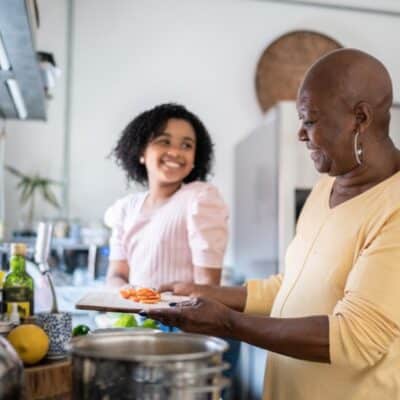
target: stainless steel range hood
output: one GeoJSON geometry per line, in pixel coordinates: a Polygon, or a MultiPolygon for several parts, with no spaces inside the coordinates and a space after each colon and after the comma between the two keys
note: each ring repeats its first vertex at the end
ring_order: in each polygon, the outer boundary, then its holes
{"type": "Polygon", "coordinates": [[[46,120],[45,94],[36,53],[34,38],[35,23],[32,17],[33,0],[0,0],[0,39],[2,46],[0,43],[0,118],[46,120]]]}

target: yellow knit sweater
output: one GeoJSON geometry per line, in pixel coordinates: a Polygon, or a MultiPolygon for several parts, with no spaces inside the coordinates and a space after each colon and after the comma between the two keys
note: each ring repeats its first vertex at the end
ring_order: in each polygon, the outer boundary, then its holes
{"type": "Polygon", "coordinates": [[[268,357],[263,400],[367,400],[400,399],[400,172],[369,190],[331,209],[328,204],[334,178],[325,177],[316,185],[305,205],[298,223],[296,234],[286,253],[284,277],[278,275],[262,281],[252,280],[247,282],[248,294],[245,312],[285,318],[318,315],[329,315],[330,364],[303,361],[270,352],[268,357]]]}

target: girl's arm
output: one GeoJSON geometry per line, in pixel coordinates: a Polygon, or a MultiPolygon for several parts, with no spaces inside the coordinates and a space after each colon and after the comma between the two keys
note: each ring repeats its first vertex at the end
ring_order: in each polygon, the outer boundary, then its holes
{"type": "Polygon", "coordinates": [[[129,266],[127,260],[111,260],[109,264],[107,273],[106,282],[107,286],[116,287],[120,287],[128,283],[129,279],[129,266]]]}
{"type": "Polygon", "coordinates": [[[221,268],[203,267],[195,267],[194,270],[194,282],[197,284],[214,285],[218,286],[220,285],[221,277],[221,268]]]}

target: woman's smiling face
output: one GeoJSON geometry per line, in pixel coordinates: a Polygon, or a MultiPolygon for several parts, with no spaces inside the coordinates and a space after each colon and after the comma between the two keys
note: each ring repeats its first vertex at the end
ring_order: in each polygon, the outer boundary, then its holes
{"type": "Polygon", "coordinates": [[[182,182],[190,173],[194,165],[196,149],[196,134],[191,124],[184,120],[172,118],[168,120],[164,128],[160,134],[149,142],[145,149],[143,156],[148,176],[149,184],[155,183],[160,184],[170,184],[182,182]]]}
{"type": "Polygon", "coordinates": [[[318,172],[323,173],[327,173],[332,176],[337,176],[346,173],[355,167],[356,163],[354,156],[353,148],[354,116],[350,108],[343,102],[328,96],[313,88],[308,87],[304,87],[300,89],[297,101],[297,108],[301,122],[301,126],[298,133],[299,140],[306,143],[306,146],[310,152],[310,156],[318,172]]]}

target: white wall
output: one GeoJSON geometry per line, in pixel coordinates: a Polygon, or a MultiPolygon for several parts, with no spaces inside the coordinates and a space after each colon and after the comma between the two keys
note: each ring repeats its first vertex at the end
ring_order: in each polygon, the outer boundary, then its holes
{"type": "MultiPolygon", "coordinates": [[[[65,72],[57,81],[53,100],[47,102],[47,122],[22,121],[14,120],[7,121],[6,158],[6,163],[15,167],[28,174],[38,173],[43,176],[61,181],[63,177],[64,143],[64,118],[65,96],[65,72]]],[[[65,71],[66,59],[66,6],[67,0],[39,0],[41,26],[36,32],[37,50],[53,52],[58,66],[65,71]]],[[[21,213],[18,201],[18,195],[15,187],[17,180],[6,172],[6,236],[10,235],[12,229],[18,227],[21,213]]],[[[58,215],[58,211],[38,201],[37,208],[37,217],[58,215]]],[[[60,189],[55,189],[56,193],[60,199],[60,189]]]]}
{"type": "MultiPolygon", "coordinates": [[[[75,0],[72,94],[70,194],[71,204],[71,217],[80,216],[87,220],[100,218],[106,206],[126,191],[124,176],[112,162],[105,159],[125,124],[138,113],[161,102],[174,101],[182,103],[199,115],[212,133],[216,146],[216,162],[214,182],[218,185],[229,204],[233,204],[233,151],[235,144],[258,125],[262,117],[256,98],[254,87],[255,70],[258,59],[267,45],[281,34],[296,29],[311,29],[327,34],[345,45],[360,48],[375,55],[384,62],[392,74],[397,101],[400,84],[400,58],[398,54],[396,38],[400,35],[400,18],[264,1],[237,0],[75,0]]],[[[48,125],[16,122],[9,126],[15,138],[8,145],[8,160],[19,159],[15,163],[22,168],[35,167],[48,171],[56,178],[60,171],[60,147],[62,143],[61,116],[62,107],[56,110],[56,103],[52,102],[48,125]]],[[[44,20],[41,35],[54,31],[41,40],[50,41],[62,32],[64,21],[58,18],[57,26],[45,26],[47,13],[64,13],[64,1],[40,0],[44,20]]],[[[11,225],[16,222],[11,203],[15,197],[8,195],[7,220],[11,225]]],[[[53,48],[60,60],[64,51],[59,40],[53,48]]],[[[233,263],[231,248],[228,253],[227,264],[233,263]]],[[[62,92],[61,86],[56,101],[61,102],[62,92]]]]}
{"type": "MultiPolygon", "coordinates": [[[[122,128],[133,116],[147,108],[165,101],[176,101],[186,105],[200,116],[211,131],[216,144],[215,182],[229,203],[233,205],[233,146],[259,123],[262,116],[255,97],[254,79],[257,62],[265,47],[279,35],[294,29],[313,29],[330,35],[345,45],[359,47],[374,54],[384,62],[392,72],[397,90],[400,83],[400,59],[394,50],[396,33],[400,33],[399,19],[371,15],[265,2],[240,1],[192,0],[121,0],[114,2],[103,0],[76,1],[71,148],[72,159],[71,172],[71,215],[84,215],[88,218],[98,218],[107,205],[125,192],[124,175],[110,162],[105,162],[104,158],[115,142],[122,128]]],[[[231,263],[230,252],[226,263],[231,263]]]]}

